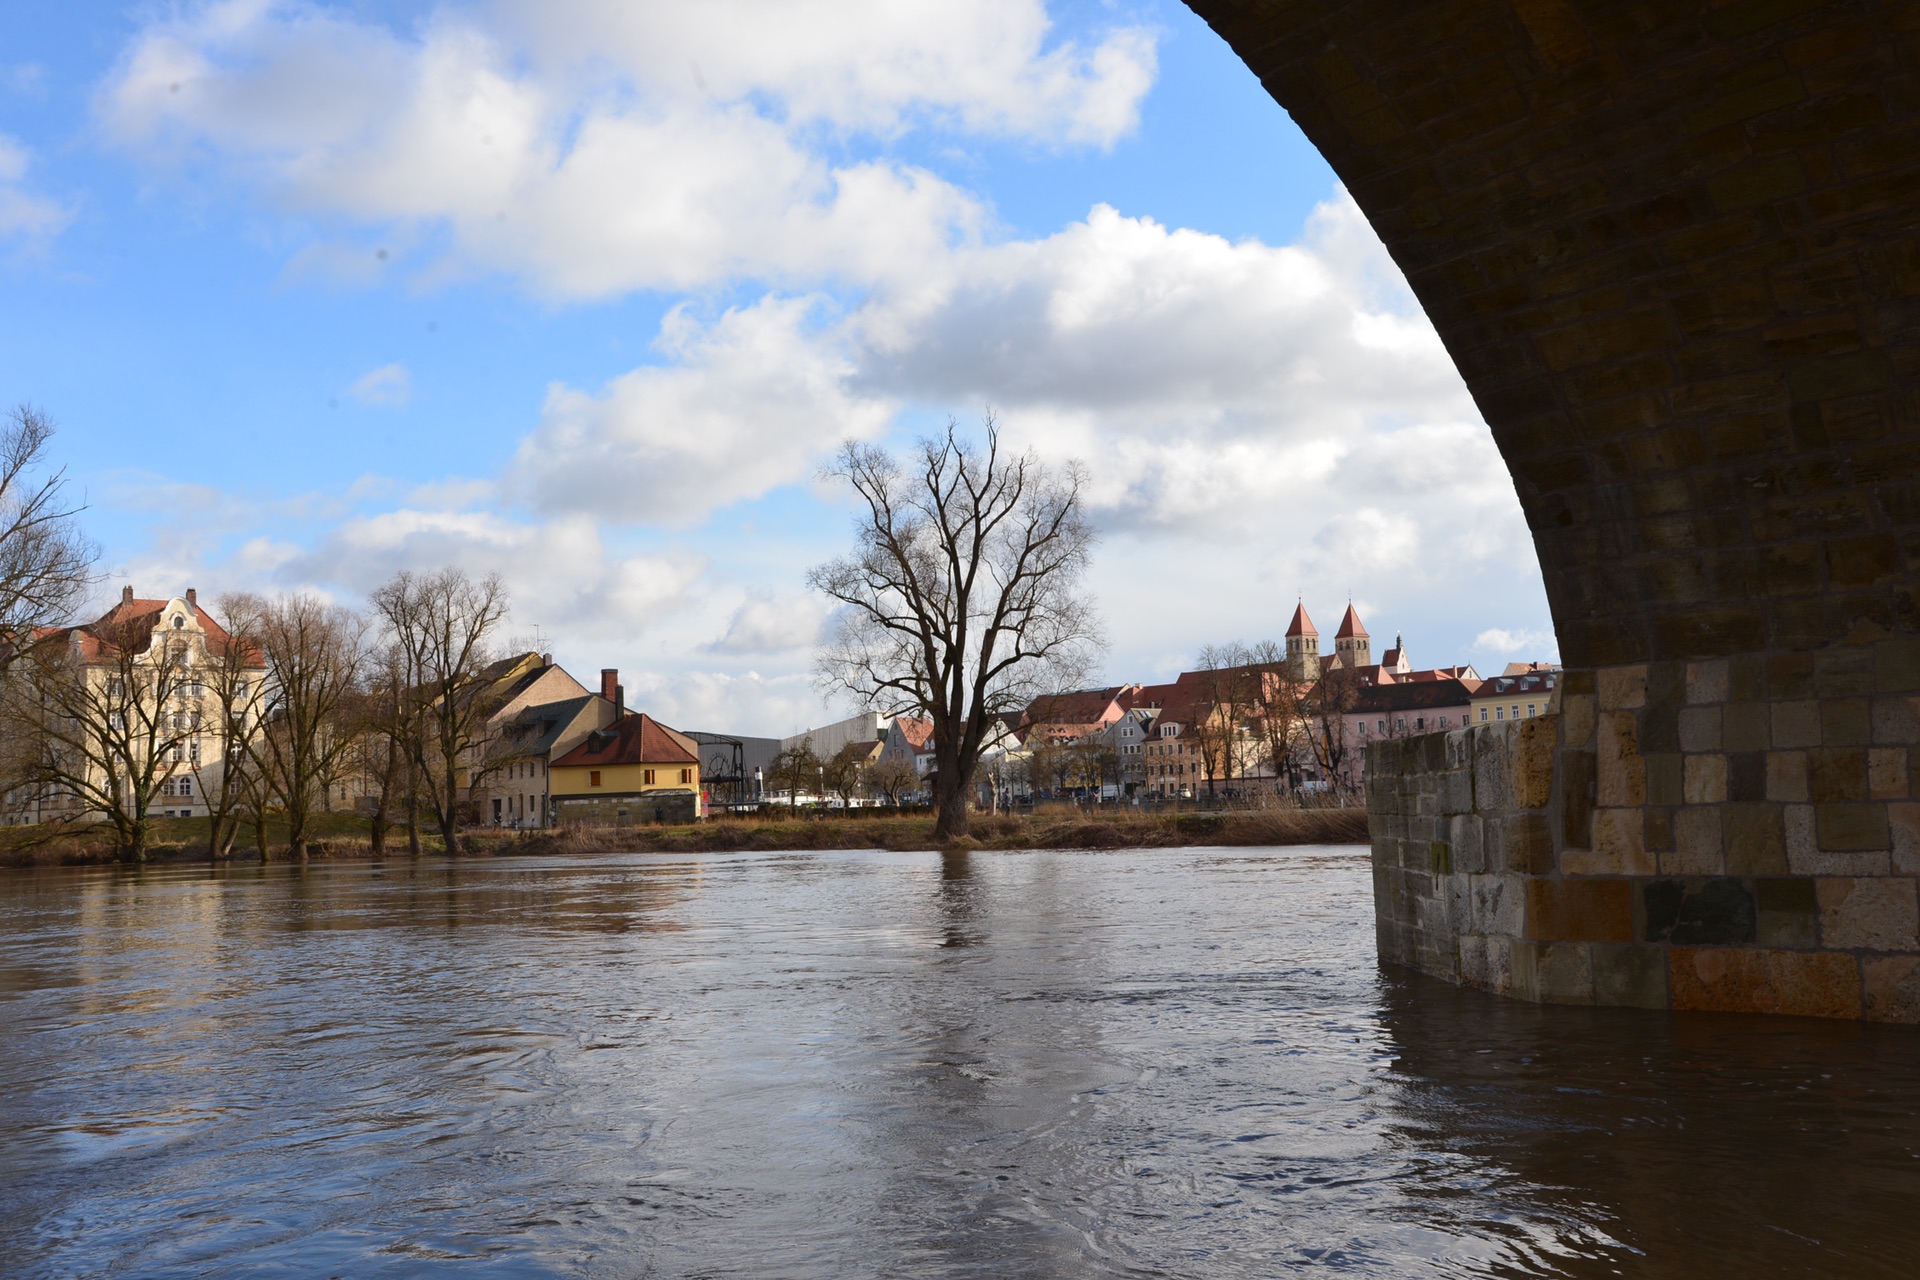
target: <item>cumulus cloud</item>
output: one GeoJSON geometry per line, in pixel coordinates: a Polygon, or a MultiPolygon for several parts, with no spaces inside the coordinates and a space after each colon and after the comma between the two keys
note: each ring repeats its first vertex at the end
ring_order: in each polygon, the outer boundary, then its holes
{"type": "Polygon", "coordinates": [[[1549,631],[1519,629],[1489,628],[1476,636],[1473,647],[1477,651],[1508,657],[1518,654],[1546,655],[1547,660],[1558,661],[1558,647],[1556,637],[1549,631]]]}
{"type": "Polygon", "coordinates": [[[669,363],[636,368],[593,393],[556,385],[549,393],[539,426],[521,446],[510,473],[519,493],[538,511],[592,512],[612,521],[654,524],[688,524],[731,502],[754,497],[806,475],[823,452],[847,436],[872,436],[889,422],[894,408],[886,399],[858,394],[849,387],[852,369],[829,341],[809,332],[806,319],[815,305],[804,299],[768,298],[703,325],[681,309],[669,316],[658,344],[669,363]]]}
{"type": "Polygon", "coordinates": [[[411,373],[403,364],[391,363],[370,371],[359,378],[346,389],[347,395],[363,404],[372,406],[399,407],[406,405],[411,397],[411,373]]]}
{"type": "Polygon", "coordinates": [[[863,285],[910,276],[933,254],[976,233],[984,213],[973,198],[922,169],[879,160],[830,165],[808,133],[817,126],[885,133],[925,121],[1066,143],[1108,144],[1131,127],[1154,72],[1154,41],[1141,29],[1120,29],[1092,48],[1046,43],[1048,25],[1041,0],[984,0],[977,4],[744,0],[705,6],[617,6],[572,2],[438,13],[412,37],[303,4],[232,0],[147,28],[100,95],[100,113],[112,137],[147,154],[221,166],[295,211],[443,233],[426,278],[479,270],[511,272],[545,295],[600,298],[642,288],[692,288],[743,276],[793,283],[835,279],[863,285]]]}
{"type": "Polygon", "coordinates": [[[58,202],[29,188],[26,181],[32,154],[16,138],[0,133],[0,238],[12,237],[28,241],[44,241],[58,234],[71,221],[72,211],[58,202]]]}
{"type": "Polygon", "coordinates": [[[819,641],[829,610],[819,597],[761,590],[753,593],[733,613],[722,636],[705,647],[708,652],[738,655],[792,654],[796,651],[809,649],[819,641]]]}

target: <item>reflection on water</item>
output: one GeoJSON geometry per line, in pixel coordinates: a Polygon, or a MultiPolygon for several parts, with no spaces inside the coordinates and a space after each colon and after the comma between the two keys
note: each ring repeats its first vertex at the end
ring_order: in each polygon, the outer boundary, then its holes
{"type": "Polygon", "coordinates": [[[1357,1275],[1912,1275],[1920,1236],[1920,1035],[1910,1029],[1524,1006],[1375,968],[1363,849],[1000,854],[800,854],[11,874],[0,885],[0,1271],[18,1276],[420,1275],[448,1268],[508,1276],[1269,1276],[1299,1266],[1357,1275]]]}

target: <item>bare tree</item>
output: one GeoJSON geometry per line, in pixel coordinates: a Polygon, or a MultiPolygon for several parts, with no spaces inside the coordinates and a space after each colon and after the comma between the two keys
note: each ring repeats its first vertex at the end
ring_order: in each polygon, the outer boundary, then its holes
{"type": "Polygon", "coordinates": [[[1349,766],[1353,748],[1348,738],[1346,719],[1358,701],[1362,686],[1358,673],[1344,668],[1324,669],[1303,700],[1308,727],[1308,739],[1316,761],[1334,794],[1344,797],[1354,791],[1349,766]]]}
{"type": "Polygon", "coordinates": [[[824,789],[839,799],[843,810],[850,811],[862,784],[865,756],[870,747],[861,743],[849,743],[834,755],[822,761],[820,776],[824,789]]]}
{"type": "Polygon", "coordinates": [[[492,709],[487,700],[490,642],[508,613],[507,593],[497,573],[475,581],[456,568],[447,568],[425,576],[403,571],[373,593],[372,600],[399,655],[418,730],[405,745],[418,772],[419,790],[431,807],[449,854],[457,851],[461,768],[475,756],[492,709]]]}
{"type": "Polygon", "coordinates": [[[411,854],[420,854],[415,754],[408,746],[421,738],[421,701],[412,690],[406,656],[398,644],[388,644],[373,651],[367,661],[367,677],[350,711],[354,749],[354,764],[368,791],[370,852],[382,855],[397,807],[405,813],[411,854]]]}
{"type": "Polygon", "coordinates": [[[255,738],[255,753],[275,781],[288,826],[288,841],[295,859],[306,860],[312,814],[321,803],[342,758],[354,747],[355,735],[347,718],[367,659],[367,622],[358,614],[305,593],[296,593],[261,602],[245,629],[256,636],[269,671],[264,731],[255,738]]]}
{"type": "Polygon", "coordinates": [[[1287,665],[1284,648],[1269,639],[1253,646],[1249,653],[1251,679],[1249,689],[1253,699],[1252,728],[1274,770],[1276,785],[1283,783],[1289,792],[1299,791],[1308,716],[1306,702],[1312,683],[1294,679],[1287,665]]]}
{"type": "Polygon", "coordinates": [[[951,420],[943,434],[923,440],[909,467],[878,447],[848,442],[825,474],[850,486],[863,504],[855,553],[812,570],[809,583],[843,605],[835,633],[816,658],[820,682],[891,714],[922,714],[934,724],[936,838],[949,841],[966,835],[973,776],[990,724],[1046,691],[1076,685],[1102,641],[1095,611],[1080,587],[1095,537],[1081,510],[1083,474],[1077,465],[1051,470],[1032,452],[1003,456],[997,424],[989,414],[982,444],[966,439],[951,420]]]}
{"type": "Polygon", "coordinates": [[[919,787],[921,780],[913,765],[903,760],[884,756],[869,764],[862,770],[862,781],[871,794],[884,799],[888,805],[898,807],[904,798],[919,787]]]}
{"type": "Polygon", "coordinates": [[[97,549],[80,533],[76,518],[81,509],[67,502],[65,469],[44,472],[46,448],[55,428],[42,410],[23,404],[10,411],[0,429],[0,632],[11,636],[35,625],[48,625],[64,620],[89,583],[97,549]]]}
{"type": "Polygon", "coordinates": [[[1216,796],[1216,780],[1231,781],[1237,765],[1241,764],[1245,755],[1246,724],[1254,701],[1250,651],[1239,643],[1204,646],[1198,664],[1199,694],[1194,708],[1192,736],[1207,782],[1209,798],[1216,796]]]}
{"type": "Polygon", "coordinates": [[[797,808],[799,796],[804,791],[816,791],[822,787],[825,762],[813,751],[811,737],[793,746],[776,753],[769,765],[766,776],[769,783],[776,791],[787,790],[791,808],[797,808]]]}
{"type": "Polygon", "coordinates": [[[144,861],[150,834],[151,808],[197,761],[200,714],[192,699],[191,649],[187,641],[156,634],[151,615],[111,615],[97,624],[49,632],[17,652],[4,685],[6,730],[30,745],[27,783],[63,811],[57,818],[71,822],[103,817],[114,828],[116,857],[126,861],[144,861]]]}
{"type": "Polygon", "coordinates": [[[265,660],[252,626],[259,614],[257,598],[243,594],[222,595],[216,606],[227,627],[226,642],[207,646],[206,661],[197,673],[204,692],[201,700],[208,734],[220,749],[206,752],[193,766],[194,780],[209,815],[209,857],[216,860],[229,858],[250,802],[262,788],[258,786],[257,740],[263,726],[266,695],[265,660]]]}

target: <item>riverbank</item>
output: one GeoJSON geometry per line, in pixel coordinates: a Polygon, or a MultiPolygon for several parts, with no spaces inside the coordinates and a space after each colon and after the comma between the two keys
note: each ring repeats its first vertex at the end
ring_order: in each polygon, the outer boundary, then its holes
{"type": "MultiPolygon", "coordinates": [[[[1088,849],[1365,843],[1368,838],[1366,813],[1358,809],[1293,809],[1168,813],[1061,809],[1028,815],[976,815],[965,847],[989,850],[1088,849]]],[[[704,852],[855,849],[917,850],[935,847],[931,815],[873,817],[785,817],[719,818],[687,826],[577,827],[532,833],[482,828],[461,834],[460,856],[560,856],[626,852],[704,852]]],[[[52,833],[17,827],[0,834],[0,867],[111,864],[113,852],[105,830],[52,833]]],[[[346,815],[324,815],[309,855],[323,861],[374,857],[365,821],[346,815]]],[[[156,821],[148,861],[170,863],[207,860],[205,820],[174,819],[156,821]]],[[[406,857],[405,832],[389,832],[384,858],[406,857]]],[[[260,859],[249,832],[234,855],[237,862],[260,859]]],[[[443,854],[440,839],[423,835],[423,853],[443,854]]],[[[286,848],[274,848],[274,861],[287,857],[286,848]]]]}

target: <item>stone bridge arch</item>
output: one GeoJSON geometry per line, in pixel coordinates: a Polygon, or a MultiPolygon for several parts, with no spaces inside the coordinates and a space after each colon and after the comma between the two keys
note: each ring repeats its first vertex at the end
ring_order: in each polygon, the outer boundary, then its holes
{"type": "Polygon", "coordinates": [[[1446,976],[1532,999],[1920,1019],[1920,282],[1920,5],[1901,0],[1189,0],[1320,148],[1378,231],[1445,341],[1508,463],[1536,545],[1567,671],[1552,741],[1501,729],[1379,747],[1375,861],[1382,954],[1446,976]]]}

